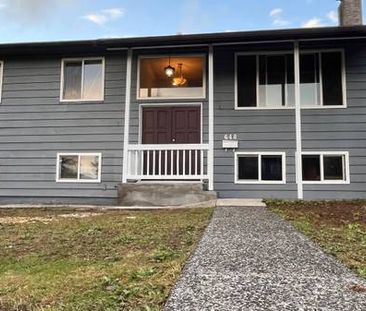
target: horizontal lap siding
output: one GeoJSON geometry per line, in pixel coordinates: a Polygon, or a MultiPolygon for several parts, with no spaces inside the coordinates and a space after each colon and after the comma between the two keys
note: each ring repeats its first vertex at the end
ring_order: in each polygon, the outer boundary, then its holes
{"type": "Polygon", "coordinates": [[[214,172],[215,190],[219,192],[219,197],[268,198],[272,197],[281,198],[296,198],[295,171],[295,118],[293,110],[235,110],[234,52],[246,52],[245,48],[235,50],[227,48],[219,48],[215,50],[214,63],[215,67],[214,72],[215,82],[214,87],[215,109],[214,119],[215,127],[215,147],[214,172]],[[286,152],[287,172],[287,185],[239,184],[234,184],[234,154],[231,150],[226,152],[222,148],[222,141],[225,134],[238,134],[239,142],[238,152],[268,151],[279,152],[286,152]]]}
{"type": "Polygon", "coordinates": [[[0,201],[5,202],[39,202],[114,203],[116,198],[116,186],[122,179],[122,167],[125,82],[126,59],[124,55],[110,55],[105,57],[106,61],[105,84],[105,101],[96,103],[59,103],[61,58],[57,57],[48,59],[4,59],[4,77],[2,102],[0,108],[0,201]],[[57,152],[102,152],[102,183],[56,183],[56,156],[57,152]]]}
{"type": "Polygon", "coordinates": [[[348,107],[344,109],[303,110],[303,147],[305,151],[349,151],[350,159],[350,177],[351,183],[348,185],[304,185],[304,195],[306,199],[343,199],[366,198],[366,45],[350,45],[345,48],[346,58],[347,103],[348,107]]]}

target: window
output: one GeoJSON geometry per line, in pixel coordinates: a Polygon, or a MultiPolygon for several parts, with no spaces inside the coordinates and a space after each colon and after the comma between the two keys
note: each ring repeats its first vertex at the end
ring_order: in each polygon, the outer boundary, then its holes
{"type": "Polygon", "coordinates": [[[235,183],[286,183],[285,162],[285,153],[235,153],[235,183]]]}
{"type": "Polygon", "coordinates": [[[326,152],[324,153],[303,153],[302,158],[302,169],[303,179],[304,183],[349,183],[348,161],[348,153],[344,152],[326,152]]]}
{"type": "Polygon", "coordinates": [[[101,154],[86,153],[78,154],[68,153],[63,154],[58,154],[57,159],[57,176],[56,180],[59,182],[101,182],[101,154]]]}
{"type": "Polygon", "coordinates": [[[104,98],[104,60],[100,58],[78,59],[63,60],[62,64],[61,91],[61,101],[102,101],[104,98]]]}
{"type": "Polygon", "coordinates": [[[142,57],[139,59],[138,86],[138,92],[137,96],[139,99],[186,98],[205,98],[205,79],[204,75],[205,61],[204,56],[175,56],[173,57],[142,57]],[[166,71],[168,66],[170,69],[170,75],[166,71]]]}
{"type": "MultiPolygon", "coordinates": [[[[237,108],[289,108],[294,107],[295,103],[294,66],[294,57],[292,53],[272,53],[270,54],[246,55],[237,55],[236,104],[237,108]]],[[[302,52],[300,56],[300,98],[301,106],[310,108],[315,107],[333,107],[344,106],[346,101],[345,96],[344,59],[342,51],[325,51],[323,52],[302,52]]]]}
{"type": "Polygon", "coordinates": [[[3,79],[3,68],[4,66],[2,61],[0,61],[0,104],[2,100],[2,95],[3,79]]]}
{"type": "Polygon", "coordinates": [[[237,107],[283,108],[289,107],[294,105],[295,92],[294,83],[294,58],[292,54],[272,54],[268,55],[239,55],[237,59],[237,107]]]}
{"type": "Polygon", "coordinates": [[[300,56],[300,84],[301,106],[305,107],[334,106],[345,106],[343,68],[343,53],[339,51],[332,52],[325,52],[305,53],[300,56]]]}

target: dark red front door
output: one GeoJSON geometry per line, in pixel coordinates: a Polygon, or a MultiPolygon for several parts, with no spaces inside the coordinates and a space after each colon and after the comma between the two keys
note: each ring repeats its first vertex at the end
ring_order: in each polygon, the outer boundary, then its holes
{"type": "MultiPolygon", "coordinates": [[[[200,107],[190,106],[182,106],[180,107],[155,107],[143,108],[142,133],[142,144],[201,144],[201,114],[200,107]]],[[[153,175],[179,175],[181,174],[190,175],[195,173],[194,167],[198,167],[196,173],[200,174],[201,152],[199,151],[193,154],[188,151],[181,151],[176,150],[160,153],[157,151],[150,151],[144,152],[144,174],[153,175]],[[153,165],[153,158],[155,158],[155,165],[153,165]],[[184,164],[183,166],[183,157],[185,159],[184,164]],[[167,160],[167,165],[164,164],[167,160]],[[155,172],[153,169],[155,166],[155,172]]]]}
{"type": "Polygon", "coordinates": [[[201,143],[201,122],[200,107],[184,106],[180,107],[159,107],[143,108],[143,118],[142,141],[143,144],[197,144],[201,143]]]}

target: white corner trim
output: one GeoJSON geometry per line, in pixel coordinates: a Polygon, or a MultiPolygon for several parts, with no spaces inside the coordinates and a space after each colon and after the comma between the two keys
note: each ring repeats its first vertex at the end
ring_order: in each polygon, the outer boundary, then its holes
{"type": "Polygon", "coordinates": [[[127,183],[127,175],[128,171],[127,167],[128,163],[128,156],[129,138],[130,116],[131,93],[132,68],[133,51],[130,48],[127,52],[126,78],[125,102],[125,106],[124,121],[125,121],[124,128],[124,133],[123,156],[123,164],[122,179],[122,183],[127,183]]]}
{"type": "Polygon", "coordinates": [[[62,153],[57,153],[56,160],[57,161],[56,166],[56,182],[61,183],[101,183],[101,179],[102,159],[102,154],[100,153],[87,153],[73,152],[75,153],[69,152],[60,152],[62,153]],[[91,180],[87,179],[81,179],[80,176],[80,168],[81,162],[80,160],[82,156],[94,156],[98,157],[98,178],[96,179],[91,180]],[[77,156],[78,158],[78,170],[77,175],[78,175],[77,179],[62,179],[60,176],[61,171],[60,162],[62,156],[77,156]]]}
{"type": "Polygon", "coordinates": [[[105,57],[83,57],[79,58],[63,58],[61,61],[61,66],[60,97],[59,99],[60,103],[72,103],[95,102],[103,102],[105,97],[105,57]],[[84,99],[83,96],[83,91],[84,87],[83,85],[84,81],[85,61],[89,61],[90,60],[97,60],[102,62],[102,93],[100,98],[90,99],[84,99]],[[64,99],[63,97],[64,85],[64,75],[65,63],[69,61],[80,61],[82,65],[81,82],[81,98],[79,99],[64,99]]]}
{"type": "Polygon", "coordinates": [[[209,141],[208,162],[208,168],[207,166],[209,181],[209,190],[214,190],[214,49],[212,45],[209,46],[208,67],[208,82],[209,80],[208,87],[209,96],[208,103],[208,121],[209,141]]]}
{"type": "Polygon", "coordinates": [[[2,98],[3,86],[3,80],[4,66],[4,62],[2,61],[0,61],[0,103],[2,102],[2,98]]]}
{"type": "Polygon", "coordinates": [[[256,184],[269,185],[274,184],[278,185],[287,183],[286,158],[286,152],[263,152],[260,151],[256,152],[234,152],[234,175],[235,173],[234,182],[236,184],[256,184]],[[262,180],[262,173],[261,169],[262,165],[261,164],[263,155],[277,156],[281,156],[282,164],[282,180],[278,181],[270,181],[262,180]],[[239,169],[238,164],[238,158],[241,156],[258,156],[258,180],[240,180],[238,177],[238,173],[239,169]]]}
{"type": "Polygon", "coordinates": [[[297,198],[301,200],[304,198],[303,192],[302,173],[302,135],[301,106],[300,83],[300,53],[299,42],[295,41],[294,44],[294,54],[295,88],[295,117],[296,139],[295,166],[296,174],[297,194],[297,198]]]}

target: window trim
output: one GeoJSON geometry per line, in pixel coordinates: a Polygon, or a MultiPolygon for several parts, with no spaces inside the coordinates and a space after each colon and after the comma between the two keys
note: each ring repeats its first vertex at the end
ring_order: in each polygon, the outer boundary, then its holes
{"type": "Polygon", "coordinates": [[[137,60],[137,70],[136,93],[136,100],[141,101],[148,101],[171,100],[205,100],[207,96],[207,58],[207,54],[203,53],[193,54],[167,54],[145,55],[138,55],[137,60]],[[172,58],[177,57],[201,57],[203,60],[203,76],[202,87],[203,89],[202,96],[194,97],[150,97],[144,98],[146,97],[140,97],[140,73],[141,59],[158,58],[168,58],[170,57],[172,58]]]}
{"type": "MultiPolygon", "coordinates": [[[[258,107],[258,95],[257,97],[257,107],[238,107],[238,57],[243,56],[257,56],[257,82],[259,74],[258,69],[258,57],[262,55],[277,55],[294,54],[294,50],[278,50],[276,51],[262,51],[240,52],[236,52],[234,55],[234,79],[235,105],[234,110],[295,110],[295,106],[275,107],[258,107]]],[[[340,52],[341,54],[342,64],[341,68],[342,74],[342,85],[343,105],[323,105],[322,87],[322,83],[320,83],[321,101],[321,105],[317,106],[301,106],[301,109],[307,110],[316,109],[342,109],[347,108],[347,90],[346,71],[346,67],[345,48],[336,48],[332,49],[317,49],[301,50],[299,55],[304,54],[335,52],[340,52]]],[[[322,70],[320,70],[320,78],[322,78],[322,70]]],[[[320,59],[320,67],[321,65],[321,56],[320,59]]],[[[257,89],[258,87],[258,81],[257,83],[257,89]]]]}
{"type": "Polygon", "coordinates": [[[105,98],[105,58],[103,57],[83,57],[79,58],[63,58],[61,61],[61,70],[60,93],[60,103],[64,103],[93,102],[104,102],[105,98]],[[85,61],[94,61],[92,60],[97,61],[98,60],[102,61],[102,91],[101,98],[97,99],[65,99],[63,98],[64,84],[64,75],[65,63],[68,62],[77,61],[81,61],[82,63],[81,89],[81,95],[83,92],[84,68],[84,65],[85,61]]]}
{"type": "Polygon", "coordinates": [[[0,71],[0,104],[2,103],[2,99],[3,87],[3,81],[4,65],[4,61],[0,60],[0,68],[1,66],[0,71]]]}
{"type": "Polygon", "coordinates": [[[286,152],[234,152],[234,184],[262,184],[273,185],[286,184],[287,180],[286,175],[286,152]],[[281,156],[282,162],[282,181],[271,181],[261,180],[262,176],[261,171],[262,165],[261,156],[281,156]],[[242,180],[238,178],[238,171],[239,167],[238,162],[238,158],[241,156],[254,156],[258,156],[258,180],[242,180]]]}
{"type": "Polygon", "coordinates": [[[90,153],[68,152],[60,152],[62,153],[57,153],[56,162],[57,160],[56,167],[56,182],[61,183],[101,183],[101,179],[102,159],[102,153],[90,153]],[[85,179],[81,179],[79,178],[80,172],[80,157],[82,156],[97,156],[98,158],[98,178],[94,180],[85,179]],[[78,178],[76,179],[64,179],[60,178],[61,174],[60,168],[61,170],[60,161],[62,156],[78,156],[78,178]]]}
{"type": "MultiPolygon", "coordinates": [[[[347,151],[306,151],[301,153],[302,156],[307,155],[320,156],[320,181],[308,181],[302,180],[302,183],[305,185],[327,184],[331,185],[332,184],[350,184],[350,173],[349,152],[347,151]],[[343,164],[344,176],[344,180],[325,180],[324,177],[324,156],[343,156],[344,158],[343,164]]],[[[301,160],[302,162],[302,158],[301,156],[301,160]]]]}

